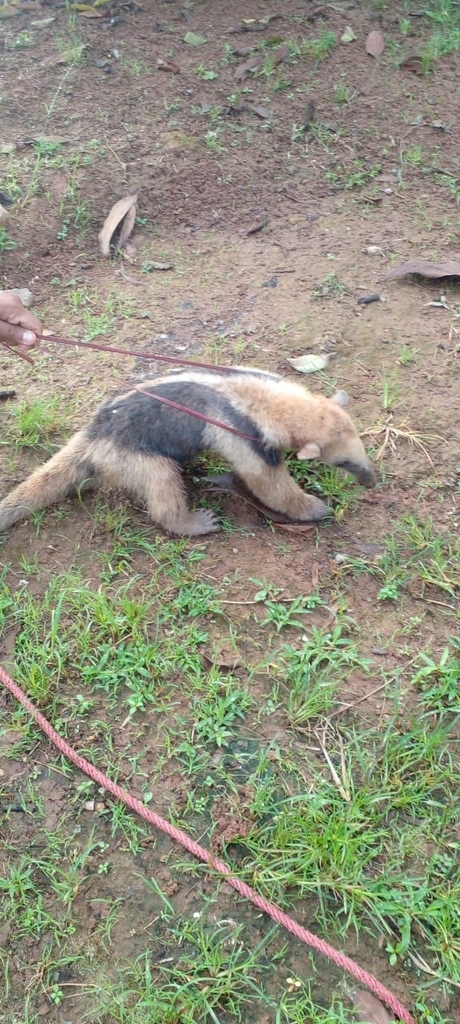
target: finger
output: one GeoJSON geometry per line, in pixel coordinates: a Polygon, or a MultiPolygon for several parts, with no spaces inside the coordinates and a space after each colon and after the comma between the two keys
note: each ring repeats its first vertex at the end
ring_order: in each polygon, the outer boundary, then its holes
{"type": "Polygon", "coordinates": [[[29,330],[24,330],[23,326],[17,326],[0,320],[0,341],[10,345],[30,347],[35,344],[37,340],[34,332],[29,330]]]}

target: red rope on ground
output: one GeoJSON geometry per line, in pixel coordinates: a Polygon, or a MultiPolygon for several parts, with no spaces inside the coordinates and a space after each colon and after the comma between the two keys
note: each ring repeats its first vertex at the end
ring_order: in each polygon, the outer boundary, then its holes
{"type": "Polygon", "coordinates": [[[218,365],[219,364],[209,364],[171,356],[156,354],[146,354],[131,350],[127,350],[111,346],[106,346],[92,342],[84,342],[55,335],[49,335],[35,334],[38,340],[48,343],[54,343],[69,346],[79,347],[116,354],[124,355],[146,360],[154,360],[174,364],[194,367],[201,369],[226,371],[228,372],[231,368],[218,365]]]}
{"type": "Polygon", "coordinates": [[[246,883],[232,875],[230,868],[212,853],[190,838],[186,833],[158,815],[109,778],[74,750],[55,730],[22,690],[0,666],[0,679],[13,695],[30,714],[59,751],[95,782],[153,826],[159,829],[197,858],[222,875],[235,890],[296,937],[349,973],[377,996],[394,1014],[396,1019],[400,1019],[407,1024],[416,1024],[415,1020],[394,995],[370,973],[360,967],[351,959],[303,927],[279,908],[258,894],[246,883]]]}

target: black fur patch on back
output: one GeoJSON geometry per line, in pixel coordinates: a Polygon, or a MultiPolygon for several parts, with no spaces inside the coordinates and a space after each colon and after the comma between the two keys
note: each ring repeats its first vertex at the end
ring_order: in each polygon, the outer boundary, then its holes
{"type": "MultiPolygon", "coordinates": [[[[136,391],[110,400],[97,411],[87,430],[88,439],[92,441],[105,439],[131,452],[170,458],[182,466],[187,464],[208,447],[205,439],[206,423],[190,414],[170,407],[141,392],[136,391]]],[[[278,465],[282,459],[280,453],[273,448],[265,446],[262,433],[252,420],[234,408],[228,399],[203,383],[171,380],[157,385],[149,385],[148,390],[209,417],[227,424],[253,437],[254,441],[240,439],[241,445],[247,445],[270,466],[278,465]]]]}

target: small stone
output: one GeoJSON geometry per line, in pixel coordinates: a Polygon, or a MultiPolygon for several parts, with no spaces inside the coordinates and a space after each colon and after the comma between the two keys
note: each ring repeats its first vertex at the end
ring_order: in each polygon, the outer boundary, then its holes
{"type": "Polygon", "coordinates": [[[32,305],[34,298],[33,293],[27,288],[14,288],[9,290],[10,292],[18,296],[25,307],[28,308],[32,305]]]}
{"type": "Polygon", "coordinates": [[[335,555],[334,561],[339,565],[345,563],[347,560],[347,556],[343,554],[339,553],[335,555]]]}

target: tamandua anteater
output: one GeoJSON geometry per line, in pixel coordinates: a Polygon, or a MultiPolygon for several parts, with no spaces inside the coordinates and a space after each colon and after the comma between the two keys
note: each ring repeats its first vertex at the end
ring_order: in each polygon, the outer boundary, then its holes
{"type": "Polygon", "coordinates": [[[300,459],[315,459],[351,473],[364,487],[374,487],[375,475],[354,424],[343,408],[347,403],[347,394],[340,391],[331,398],[309,393],[304,387],[263,371],[237,367],[224,372],[189,369],[141,383],[140,387],[110,398],[96,412],[89,424],[75,434],[66,446],[0,502],[0,532],[35,510],[46,507],[83,485],[99,483],[124,488],[145,502],[150,517],[165,530],[178,535],[202,535],[220,528],[212,510],[189,510],[181,469],[202,452],[212,450],[232,464],[249,491],[265,505],[296,520],[318,520],[329,513],[327,505],[317,497],[305,493],[289,475],[281,453],[292,448],[300,459]],[[141,390],[157,394],[244,432],[252,437],[248,440],[156,401],[141,390]]]}

